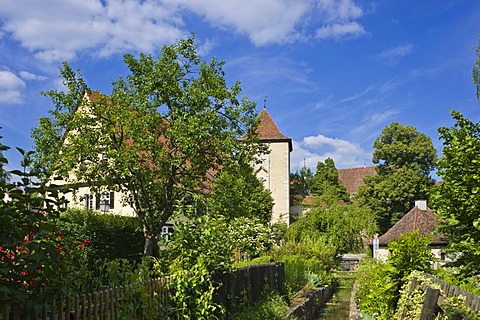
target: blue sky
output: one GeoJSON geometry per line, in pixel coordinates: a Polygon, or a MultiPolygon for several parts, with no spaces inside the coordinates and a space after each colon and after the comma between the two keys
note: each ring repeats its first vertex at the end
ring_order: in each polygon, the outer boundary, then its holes
{"type": "MultiPolygon", "coordinates": [[[[123,0],[0,0],[0,126],[4,144],[32,149],[30,131],[52,106],[49,100],[41,96],[40,91],[62,88],[58,78],[58,69],[62,61],[67,61],[75,68],[80,69],[90,88],[109,94],[112,81],[127,73],[122,60],[123,54],[143,52],[157,54],[162,46],[195,32],[202,56],[206,59],[214,57],[225,61],[226,77],[229,85],[241,80],[244,95],[256,101],[259,112],[267,96],[267,108],[282,132],[294,140],[291,170],[296,171],[305,163],[312,168],[327,157],[333,158],[338,168],[345,168],[371,165],[372,144],[383,128],[394,121],[413,126],[430,136],[440,153],[442,145],[437,132],[438,127],[454,125],[449,110],[453,108],[475,121],[479,121],[480,111],[472,81],[471,70],[475,57],[474,47],[479,43],[480,27],[480,0],[381,0],[375,1],[339,0],[203,0],[123,0]]],[[[10,169],[17,166],[19,157],[15,151],[9,151],[10,169]]]]}

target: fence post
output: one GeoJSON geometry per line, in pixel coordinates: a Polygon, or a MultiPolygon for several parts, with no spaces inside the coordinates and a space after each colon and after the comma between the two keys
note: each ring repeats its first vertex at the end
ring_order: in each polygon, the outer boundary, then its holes
{"type": "Polygon", "coordinates": [[[437,304],[440,293],[440,289],[435,289],[428,287],[425,295],[422,309],[420,317],[420,320],[433,320],[435,316],[437,308],[437,304]]]}
{"type": "MultiPolygon", "coordinates": [[[[412,277],[408,291],[408,297],[410,297],[415,289],[418,283],[418,279],[416,277],[412,277]]],[[[407,315],[408,309],[407,305],[405,305],[403,310],[402,313],[401,319],[404,319],[407,315]]]]}

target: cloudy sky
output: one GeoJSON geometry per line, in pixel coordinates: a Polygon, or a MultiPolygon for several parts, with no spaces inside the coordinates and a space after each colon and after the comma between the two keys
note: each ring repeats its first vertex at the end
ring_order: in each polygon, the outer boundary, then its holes
{"type": "MultiPolygon", "coordinates": [[[[0,0],[0,120],[2,143],[31,150],[30,130],[52,106],[49,100],[40,95],[41,91],[61,88],[58,78],[58,69],[63,60],[80,69],[90,88],[109,94],[112,81],[127,73],[122,60],[123,54],[144,52],[158,54],[162,46],[195,32],[200,51],[206,60],[215,57],[226,62],[225,69],[228,82],[241,81],[244,95],[256,101],[259,112],[267,96],[267,108],[282,132],[294,140],[291,169],[296,172],[304,163],[311,168],[328,157],[333,158],[338,168],[371,165],[372,144],[383,128],[394,121],[410,125],[429,135],[440,153],[442,145],[437,132],[438,127],[453,125],[449,111],[452,107],[475,121],[479,120],[480,111],[472,82],[471,70],[480,33],[480,1],[474,0],[362,0],[141,0],[0,0]]],[[[15,167],[19,158],[14,151],[9,151],[10,167],[15,167]]]]}

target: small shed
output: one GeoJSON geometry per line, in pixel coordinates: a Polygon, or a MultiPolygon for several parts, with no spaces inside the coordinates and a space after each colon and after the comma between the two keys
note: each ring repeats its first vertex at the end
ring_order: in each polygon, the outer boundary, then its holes
{"type": "Polygon", "coordinates": [[[385,261],[390,253],[387,248],[389,243],[402,235],[416,231],[419,231],[419,235],[427,235],[432,236],[432,241],[429,246],[432,252],[438,260],[437,266],[445,263],[447,259],[445,255],[445,249],[448,244],[448,239],[444,236],[438,233],[434,233],[437,227],[438,222],[437,218],[437,214],[427,207],[427,203],[426,200],[417,200],[414,207],[392,227],[385,233],[379,237],[375,238],[372,243],[372,249],[374,258],[385,261]]]}

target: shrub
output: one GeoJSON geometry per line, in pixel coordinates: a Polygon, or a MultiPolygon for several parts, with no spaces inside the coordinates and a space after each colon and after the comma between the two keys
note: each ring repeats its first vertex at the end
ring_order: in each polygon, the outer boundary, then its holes
{"type": "Polygon", "coordinates": [[[135,217],[131,217],[107,214],[84,209],[77,209],[69,208],[62,214],[59,222],[59,226],[73,236],[75,240],[80,241],[89,240],[90,246],[87,251],[89,263],[95,263],[96,260],[100,260],[127,259],[139,262],[142,256],[144,243],[145,243],[140,221],[135,217]]]}
{"type": "Polygon", "coordinates": [[[376,319],[390,319],[395,310],[395,299],[396,283],[390,278],[391,268],[388,264],[370,259],[364,259],[361,263],[356,278],[359,288],[355,295],[356,300],[362,313],[362,314],[372,316],[376,319]]]}
{"type": "MultiPolygon", "coordinates": [[[[44,303],[49,303],[49,299],[55,295],[66,293],[73,285],[73,279],[69,267],[76,258],[79,250],[76,243],[69,241],[66,233],[54,223],[60,214],[56,208],[65,201],[59,197],[57,190],[53,190],[41,185],[34,184],[31,180],[36,180],[35,174],[24,171],[14,170],[6,173],[18,182],[12,183],[0,178],[0,288],[0,303],[21,304],[27,308],[37,308],[44,303]]],[[[0,143],[0,164],[7,163],[1,152],[7,148],[0,143]]],[[[25,158],[23,163],[26,168],[29,164],[29,154],[19,149],[25,158]]]]}
{"type": "Polygon", "coordinates": [[[232,319],[237,320],[265,319],[280,320],[286,320],[294,318],[288,318],[284,315],[288,309],[288,305],[284,297],[283,297],[277,293],[272,293],[264,296],[260,303],[253,307],[246,308],[241,310],[232,317],[232,319]]]}

